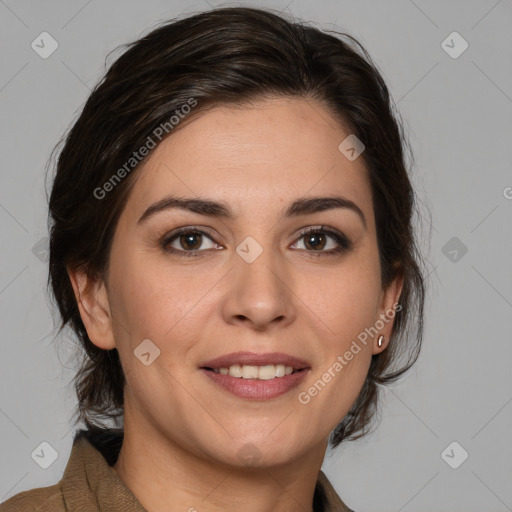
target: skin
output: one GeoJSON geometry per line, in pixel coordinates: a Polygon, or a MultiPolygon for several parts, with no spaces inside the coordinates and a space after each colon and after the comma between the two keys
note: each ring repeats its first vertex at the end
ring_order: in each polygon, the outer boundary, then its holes
{"type": "MultiPolygon", "coordinates": [[[[125,388],[125,438],[115,470],[149,512],[171,510],[274,512],[294,510],[312,511],[313,494],[331,430],[342,420],[358,396],[367,374],[372,355],[385,350],[392,330],[392,319],[379,331],[387,340],[379,349],[376,335],[306,406],[298,402],[298,393],[311,387],[364,330],[373,324],[398,301],[402,285],[399,278],[383,291],[369,179],[361,157],[350,162],[337,148],[349,134],[322,105],[312,100],[279,97],[263,99],[248,108],[217,107],[192,119],[157,146],[142,168],[117,225],[111,251],[108,278],[95,280],[68,268],[82,317],[91,341],[103,349],[118,349],[127,381],[125,388]],[[280,351],[308,360],[311,369],[300,387],[273,399],[253,401],[239,398],[219,388],[198,369],[201,362],[241,349],[259,353],[280,351]],[[227,203],[236,216],[231,221],[174,209],[160,212],[139,224],[138,219],[150,205],[171,193],[178,196],[209,198],[227,203]],[[280,216],[289,203],[302,197],[325,196],[339,194],[354,202],[364,213],[367,227],[353,210],[338,208],[281,220],[280,216]],[[208,234],[197,241],[201,257],[188,257],[166,252],[158,241],[181,226],[195,226],[208,234]],[[327,234],[324,247],[311,247],[311,235],[300,236],[301,229],[324,225],[343,232],[353,245],[341,254],[326,254],[339,244],[327,234]],[[236,253],[236,247],[250,235],[264,250],[250,265],[236,253]],[[160,356],[147,367],[134,354],[135,348],[148,338],[160,349],[160,356]],[[237,456],[246,443],[256,447],[260,459],[250,468],[237,456]]],[[[171,244],[174,249],[191,252],[191,243],[183,245],[177,237],[171,244]]]]}

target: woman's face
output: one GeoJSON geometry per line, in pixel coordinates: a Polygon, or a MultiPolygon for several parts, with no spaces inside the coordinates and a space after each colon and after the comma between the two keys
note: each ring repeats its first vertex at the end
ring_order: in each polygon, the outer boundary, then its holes
{"type": "Polygon", "coordinates": [[[81,312],[92,342],[105,349],[117,347],[127,381],[125,389],[125,425],[148,439],[162,439],[199,457],[234,465],[245,465],[250,458],[255,465],[276,465],[324,450],[331,430],[342,420],[357,397],[365,379],[372,355],[387,347],[377,348],[377,336],[391,334],[392,320],[382,321],[383,315],[391,312],[401,290],[397,281],[388,290],[381,290],[380,267],[370,185],[361,157],[351,161],[337,148],[348,135],[321,104],[299,98],[266,99],[251,108],[218,107],[193,119],[161,143],[141,169],[115,231],[106,286],[96,282],[95,301],[86,313],[81,304],[81,312]],[[262,376],[261,381],[249,380],[204,369],[206,362],[228,355],[217,367],[235,366],[230,373],[238,376],[236,365],[238,351],[269,356],[249,366],[287,365],[272,352],[302,360],[292,365],[304,369],[297,375],[272,377],[275,368],[241,368],[246,376],[262,376]],[[218,202],[229,215],[220,216],[215,206],[201,212],[175,207],[151,208],[170,198],[218,202]],[[307,199],[343,197],[347,205],[319,200],[302,209],[307,199]],[[378,334],[363,336],[378,323],[378,334]],[[177,228],[188,228],[179,236],[173,236],[177,228]],[[307,228],[314,228],[311,234],[300,235],[307,228]]]}

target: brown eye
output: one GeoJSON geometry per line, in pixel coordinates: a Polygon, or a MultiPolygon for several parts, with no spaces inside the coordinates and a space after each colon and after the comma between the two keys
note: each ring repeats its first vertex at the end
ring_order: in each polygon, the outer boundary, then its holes
{"type": "Polygon", "coordinates": [[[186,249],[196,250],[200,248],[202,241],[202,235],[199,233],[192,233],[188,234],[179,236],[178,239],[182,247],[186,249]]]}
{"type": "Polygon", "coordinates": [[[338,254],[351,248],[352,245],[348,238],[342,233],[323,226],[319,228],[310,228],[302,232],[299,240],[304,238],[304,246],[306,251],[316,256],[319,255],[329,255],[338,254]]]}
{"type": "Polygon", "coordinates": [[[188,227],[186,228],[181,228],[165,237],[161,244],[164,250],[171,253],[179,253],[179,255],[188,256],[202,256],[206,249],[216,248],[217,244],[214,243],[211,237],[202,231],[188,227]],[[212,245],[204,247],[205,243],[209,240],[212,245]]]}
{"type": "Polygon", "coordinates": [[[308,234],[304,237],[305,243],[306,248],[319,249],[325,248],[326,243],[326,238],[325,234],[317,232],[313,232],[308,234]]]}

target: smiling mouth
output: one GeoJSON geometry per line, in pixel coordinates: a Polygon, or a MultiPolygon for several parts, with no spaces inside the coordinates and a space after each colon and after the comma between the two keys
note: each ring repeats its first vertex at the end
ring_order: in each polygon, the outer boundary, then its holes
{"type": "Polygon", "coordinates": [[[250,400],[265,400],[273,399],[286,394],[298,386],[307,376],[311,369],[310,367],[297,368],[280,364],[254,365],[248,365],[232,364],[232,365],[215,368],[205,365],[201,366],[199,370],[220,388],[240,398],[250,400]]]}
{"type": "Polygon", "coordinates": [[[305,368],[294,368],[291,366],[286,366],[281,364],[273,365],[274,364],[257,366],[253,365],[245,365],[235,364],[228,367],[213,368],[209,367],[203,367],[203,369],[222,375],[244,379],[269,380],[286,377],[288,375],[294,374],[305,370],[305,368]]]}

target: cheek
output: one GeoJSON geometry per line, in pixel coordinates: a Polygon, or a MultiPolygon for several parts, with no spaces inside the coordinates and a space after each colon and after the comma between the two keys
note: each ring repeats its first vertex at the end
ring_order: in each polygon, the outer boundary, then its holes
{"type": "Polygon", "coordinates": [[[315,280],[304,277],[302,296],[304,298],[309,289],[308,305],[314,314],[310,314],[309,318],[313,319],[317,327],[316,331],[319,335],[318,352],[322,354],[317,368],[310,382],[311,386],[303,390],[302,403],[314,402],[319,411],[334,424],[342,418],[356,399],[366,378],[372,355],[372,328],[378,319],[378,303],[380,292],[380,277],[378,265],[363,265],[364,258],[360,257],[343,266],[336,272],[332,271],[323,277],[317,275],[315,280]],[[316,282],[316,286],[311,289],[311,282],[316,282]]]}
{"type": "Polygon", "coordinates": [[[120,318],[126,323],[125,335],[127,330],[133,340],[149,338],[161,340],[171,333],[174,328],[193,306],[200,296],[199,283],[193,285],[189,279],[184,279],[184,273],[178,269],[172,273],[164,266],[157,264],[151,254],[132,252],[124,252],[129,255],[122,263],[116,267],[111,276],[112,289],[114,293],[115,310],[120,318]]]}
{"type": "MultiPolygon", "coordinates": [[[[134,379],[139,379],[140,372],[153,366],[143,367],[135,356],[142,350],[144,340],[151,340],[145,344],[157,355],[156,366],[164,368],[180,379],[190,370],[185,363],[188,359],[188,352],[193,349],[198,340],[204,335],[205,321],[215,308],[211,303],[213,295],[205,295],[205,290],[210,289],[218,278],[199,276],[193,276],[177,267],[173,269],[169,266],[147,263],[151,259],[143,254],[138,257],[135,251],[133,258],[127,258],[110,277],[113,285],[115,311],[114,334],[125,372],[134,372],[134,379]]],[[[164,383],[169,375],[161,374],[164,383]]]]}
{"type": "Polygon", "coordinates": [[[180,384],[185,382],[188,369],[185,365],[188,351],[194,346],[203,325],[196,317],[203,312],[200,298],[205,293],[199,282],[192,286],[189,279],[180,278],[177,271],[175,276],[164,275],[165,269],[144,263],[144,258],[139,259],[133,258],[124,262],[117,273],[112,273],[111,280],[114,293],[115,314],[114,333],[123,368],[132,394],[146,412],[158,410],[162,403],[172,403],[175,411],[186,417],[187,411],[186,407],[182,408],[183,389],[180,384]],[[146,360],[149,364],[144,364],[144,353],[150,353],[146,360]]]}
{"type": "Polygon", "coordinates": [[[378,317],[378,305],[380,294],[380,276],[378,272],[378,267],[360,264],[355,257],[352,262],[347,261],[337,269],[331,269],[327,272],[320,275],[303,274],[300,278],[297,294],[304,303],[305,307],[310,310],[309,318],[313,318],[318,327],[319,333],[327,344],[338,349],[342,349],[346,343],[355,338],[363,331],[373,325],[378,317]]]}

